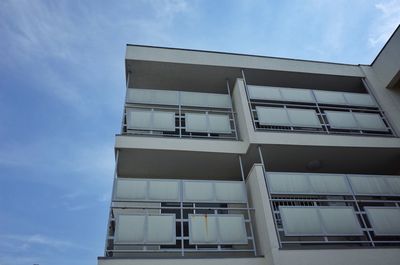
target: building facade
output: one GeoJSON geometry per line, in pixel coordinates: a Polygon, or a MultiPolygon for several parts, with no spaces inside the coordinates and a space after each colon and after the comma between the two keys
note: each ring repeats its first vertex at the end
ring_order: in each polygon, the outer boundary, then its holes
{"type": "Polygon", "coordinates": [[[366,264],[400,264],[400,32],[399,27],[371,65],[352,65],[214,52],[132,45],[127,46],[125,63],[126,69],[126,95],[120,134],[116,135],[115,150],[116,164],[112,199],[106,237],[104,256],[98,258],[98,265],[175,264],[269,264],[273,265],[366,264]]]}

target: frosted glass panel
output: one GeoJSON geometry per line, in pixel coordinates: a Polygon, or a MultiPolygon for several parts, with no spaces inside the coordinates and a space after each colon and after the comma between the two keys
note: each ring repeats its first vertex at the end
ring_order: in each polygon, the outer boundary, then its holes
{"type": "Polygon", "coordinates": [[[283,223],[283,228],[286,236],[307,235],[324,235],[323,230],[318,214],[317,208],[311,207],[284,207],[280,206],[279,208],[283,223]]]}
{"type": "Polygon", "coordinates": [[[153,113],[153,130],[171,131],[175,131],[175,112],[155,111],[153,113]]]}
{"type": "Polygon", "coordinates": [[[178,91],[163,90],[143,89],[128,89],[127,96],[127,102],[130,103],[139,103],[150,104],[171,105],[178,105],[178,91]]]}
{"type": "Polygon", "coordinates": [[[201,201],[210,202],[215,200],[214,193],[213,183],[208,181],[200,182],[202,181],[184,181],[183,184],[183,189],[184,201],[193,202],[201,201]]]}
{"type": "Polygon", "coordinates": [[[146,129],[150,130],[151,128],[152,121],[151,120],[152,114],[151,110],[130,109],[128,109],[127,112],[127,125],[128,129],[146,129]]]}
{"type": "Polygon", "coordinates": [[[287,109],[288,114],[291,122],[293,126],[309,127],[313,127],[320,128],[321,124],[319,120],[315,111],[316,110],[296,109],[287,109]]]}
{"type": "Polygon", "coordinates": [[[308,177],[312,189],[315,193],[324,194],[351,194],[350,188],[349,187],[347,183],[346,177],[344,175],[324,174],[309,174],[308,177]]]}
{"type": "Polygon", "coordinates": [[[134,88],[130,88],[127,92],[127,102],[130,103],[156,104],[159,105],[179,105],[179,93],[181,100],[181,104],[185,106],[212,107],[221,108],[231,108],[231,100],[229,95],[225,94],[209,93],[176,91],[170,90],[139,89],[134,88]]]}
{"type": "Polygon", "coordinates": [[[315,90],[314,89],[314,94],[316,98],[318,103],[329,104],[347,105],[347,103],[344,97],[342,92],[325,91],[315,90]]]}
{"type": "Polygon", "coordinates": [[[127,94],[127,99],[126,99],[128,103],[146,103],[151,104],[152,102],[152,94],[150,89],[128,89],[127,94]]]}
{"type": "Polygon", "coordinates": [[[296,193],[298,194],[311,193],[312,191],[307,178],[307,175],[303,174],[289,173],[267,173],[267,176],[271,193],[285,194],[296,193]]]}
{"type": "Polygon", "coordinates": [[[218,242],[217,219],[215,215],[209,215],[195,214],[197,215],[189,214],[189,244],[215,244],[218,242]]]}
{"type": "Polygon", "coordinates": [[[280,88],[280,90],[284,100],[286,101],[301,102],[315,102],[314,98],[311,92],[311,90],[307,89],[284,88],[283,88],[280,88]]]}
{"type": "Polygon", "coordinates": [[[229,95],[222,94],[208,93],[208,105],[209,107],[222,108],[230,108],[232,107],[231,103],[231,99],[229,95]]]}
{"type": "Polygon", "coordinates": [[[381,118],[381,116],[377,114],[365,113],[353,113],[361,129],[367,130],[386,131],[388,130],[381,118]]]}
{"type": "Polygon", "coordinates": [[[395,195],[400,195],[400,177],[398,176],[396,177],[385,177],[385,179],[390,188],[392,192],[391,193],[395,195]]]}
{"type": "Polygon", "coordinates": [[[243,182],[238,181],[236,182],[215,182],[216,201],[220,202],[246,202],[245,189],[243,182]]]}
{"type": "Polygon", "coordinates": [[[272,100],[282,101],[282,97],[280,93],[280,89],[278,87],[258,86],[248,85],[249,97],[252,99],[272,100]]]}
{"type": "Polygon", "coordinates": [[[207,95],[206,93],[192,92],[182,92],[180,93],[181,101],[181,105],[188,106],[207,106],[207,95]]]}
{"type": "Polygon", "coordinates": [[[375,234],[378,235],[400,235],[400,208],[391,208],[365,207],[365,210],[370,221],[375,234]]]}
{"type": "Polygon", "coordinates": [[[327,235],[362,235],[363,233],[354,211],[352,207],[320,207],[318,208],[320,215],[321,219],[324,227],[324,229],[327,235]]]}
{"type": "Polygon", "coordinates": [[[287,114],[285,109],[283,108],[262,107],[257,106],[256,109],[258,117],[258,120],[261,125],[270,125],[285,126],[289,126],[291,125],[287,114]]]}
{"type": "Polygon", "coordinates": [[[153,90],[153,99],[152,103],[155,104],[174,105],[178,105],[178,91],[158,90],[153,90]]]}
{"type": "Polygon", "coordinates": [[[164,181],[159,180],[155,181],[149,181],[148,196],[150,200],[174,201],[178,201],[180,200],[179,193],[180,195],[179,188],[179,181],[164,181]]]}
{"type": "Polygon", "coordinates": [[[116,192],[115,199],[120,200],[145,200],[146,196],[147,182],[143,180],[117,179],[116,184],[116,192]]]}
{"type": "Polygon", "coordinates": [[[392,192],[391,187],[385,182],[385,178],[382,176],[349,176],[349,179],[355,194],[363,195],[384,194],[391,194],[392,192]]]}
{"type": "Polygon", "coordinates": [[[210,132],[219,133],[225,133],[229,134],[232,133],[230,123],[229,115],[211,114],[208,115],[209,122],[209,126],[210,132]]]}
{"type": "Polygon", "coordinates": [[[185,120],[186,124],[186,131],[191,132],[207,132],[208,130],[207,118],[206,114],[192,113],[186,113],[185,116],[186,116],[185,120]]]}
{"type": "Polygon", "coordinates": [[[220,243],[225,244],[247,244],[248,240],[247,241],[247,236],[245,224],[243,215],[218,215],[218,227],[220,239],[220,243]]]}
{"type": "Polygon", "coordinates": [[[149,215],[147,221],[147,230],[146,243],[151,244],[176,244],[176,234],[175,215],[149,215]]]}
{"type": "Polygon", "coordinates": [[[144,243],[145,237],[145,224],[146,216],[136,215],[117,215],[115,233],[115,238],[114,242],[118,244],[119,243],[141,244],[144,243]]]}
{"type": "Polygon", "coordinates": [[[328,120],[331,127],[331,128],[338,129],[357,129],[359,128],[356,121],[354,117],[350,112],[330,111],[325,111],[328,120]]]}
{"type": "Polygon", "coordinates": [[[226,108],[231,108],[231,99],[229,95],[223,94],[210,93],[190,92],[180,92],[181,102],[182,106],[192,106],[203,107],[226,108]]]}
{"type": "Polygon", "coordinates": [[[355,93],[343,93],[346,100],[349,104],[349,105],[360,106],[375,107],[377,106],[375,100],[369,94],[355,93]]]}

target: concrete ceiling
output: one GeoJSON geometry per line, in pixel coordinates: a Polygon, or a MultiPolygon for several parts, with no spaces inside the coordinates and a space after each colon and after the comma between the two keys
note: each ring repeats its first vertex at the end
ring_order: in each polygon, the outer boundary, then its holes
{"type": "MultiPolygon", "coordinates": [[[[265,164],[268,171],[345,173],[352,174],[400,174],[400,150],[393,148],[352,148],[280,145],[262,145],[261,148],[265,164]],[[310,168],[310,162],[314,166],[310,168]]],[[[241,179],[238,155],[225,153],[191,152],[184,151],[128,149],[122,149],[119,156],[118,171],[119,176],[124,177],[155,178],[194,179],[241,179]]],[[[246,176],[253,164],[260,162],[257,146],[253,144],[243,157],[244,167],[246,176]]]]}
{"type": "MultiPolygon", "coordinates": [[[[265,164],[268,171],[310,172],[342,173],[355,174],[400,174],[400,150],[393,148],[356,148],[350,147],[346,148],[340,147],[295,146],[269,145],[262,145],[261,148],[265,164]],[[310,163],[315,166],[317,160],[321,167],[310,167],[310,163]]],[[[258,155],[258,150],[256,146],[252,146],[249,150],[246,159],[246,171],[250,168],[252,161],[260,161],[258,155]]]]}
{"type": "MultiPolygon", "coordinates": [[[[126,60],[126,67],[127,71],[132,71],[129,87],[162,89],[209,92],[226,93],[226,80],[228,79],[232,89],[236,78],[242,77],[240,68],[187,64],[126,60]]],[[[248,84],[259,85],[276,86],[300,88],[308,88],[326,90],[330,90],[360,92],[365,92],[362,82],[360,77],[343,76],[289,72],[251,69],[244,69],[248,84]]]]}
{"type": "Polygon", "coordinates": [[[237,154],[197,152],[162,150],[123,149],[119,152],[118,175],[122,177],[157,178],[188,179],[233,179],[240,180],[241,178],[238,158],[237,154]]]}

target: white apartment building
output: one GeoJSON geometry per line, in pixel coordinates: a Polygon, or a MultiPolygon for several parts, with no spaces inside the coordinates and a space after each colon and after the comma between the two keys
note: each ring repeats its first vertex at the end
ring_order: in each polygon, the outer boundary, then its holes
{"type": "Polygon", "coordinates": [[[127,45],[125,62],[126,72],[126,96],[120,134],[116,135],[115,150],[116,163],[113,192],[107,231],[104,256],[98,258],[98,265],[180,264],[279,265],[353,265],[400,264],[400,29],[398,28],[371,65],[353,65],[204,51],[133,45],[127,45]]]}

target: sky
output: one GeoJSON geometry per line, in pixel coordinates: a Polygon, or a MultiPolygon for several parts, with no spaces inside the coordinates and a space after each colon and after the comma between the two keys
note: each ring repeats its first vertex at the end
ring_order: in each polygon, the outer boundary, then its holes
{"type": "Polygon", "coordinates": [[[30,0],[0,0],[0,265],[52,265],[76,265],[97,264],[97,257],[103,254],[114,167],[114,135],[119,133],[125,89],[124,59],[126,43],[209,50],[356,64],[370,64],[400,22],[400,0],[272,1],[207,0],[93,1],[62,0],[52,1],[30,0]]]}

